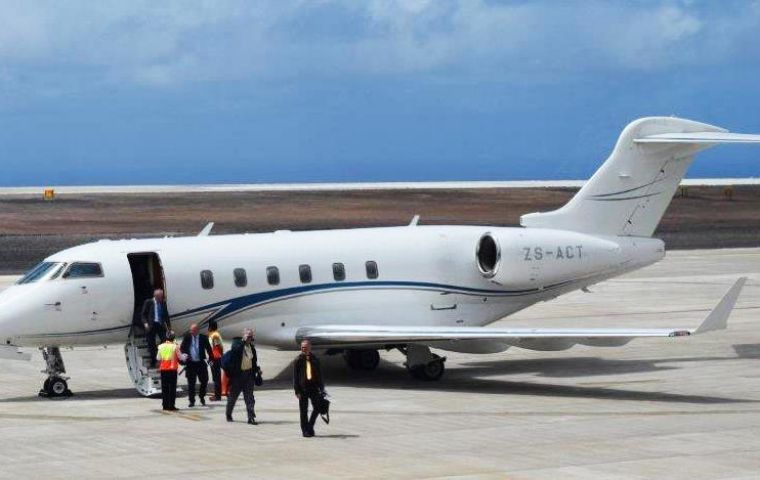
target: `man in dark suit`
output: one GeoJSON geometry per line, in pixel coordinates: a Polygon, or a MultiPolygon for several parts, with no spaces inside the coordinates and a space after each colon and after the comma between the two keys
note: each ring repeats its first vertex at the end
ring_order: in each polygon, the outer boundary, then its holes
{"type": "Polygon", "coordinates": [[[240,394],[243,394],[248,416],[248,424],[257,425],[254,408],[255,406],[254,387],[256,375],[260,375],[260,369],[257,362],[257,354],[254,342],[254,334],[250,328],[245,328],[242,339],[236,338],[229,352],[229,367],[226,372],[230,380],[226,408],[226,418],[229,423],[233,421],[232,414],[236,402],[240,394]]]}
{"type": "Polygon", "coordinates": [[[322,394],[324,387],[319,360],[311,352],[311,343],[307,340],[301,341],[301,353],[294,363],[293,380],[295,394],[299,401],[300,421],[303,437],[314,437],[314,426],[319,413],[317,405],[321,402],[322,394]],[[310,400],[313,408],[310,418],[308,414],[308,406],[310,400]]]}
{"type": "Polygon", "coordinates": [[[168,309],[166,305],[164,291],[161,289],[156,289],[152,298],[145,300],[142,307],[141,317],[145,331],[145,335],[151,358],[151,367],[155,367],[155,360],[157,353],[157,343],[163,343],[166,338],[166,332],[171,331],[171,324],[169,316],[168,309]],[[155,341],[158,336],[159,342],[155,341]]]}
{"type": "Polygon", "coordinates": [[[207,359],[212,358],[212,350],[207,336],[199,333],[198,325],[194,324],[190,326],[190,330],[184,337],[180,346],[180,352],[185,355],[185,369],[188,385],[189,407],[194,407],[196,391],[195,392],[196,378],[200,383],[198,394],[201,404],[206,405],[205,398],[208,382],[207,359]]]}

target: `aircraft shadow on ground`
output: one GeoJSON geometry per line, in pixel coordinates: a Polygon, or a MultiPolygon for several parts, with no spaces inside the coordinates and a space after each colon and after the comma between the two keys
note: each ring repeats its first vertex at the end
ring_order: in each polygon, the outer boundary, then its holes
{"type": "MultiPolygon", "coordinates": [[[[587,398],[703,404],[757,403],[753,400],[704,395],[693,395],[652,391],[634,390],[609,386],[575,384],[571,385],[508,380],[503,375],[533,373],[542,378],[574,378],[604,375],[620,375],[664,371],[680,367],[661,364],[712,361],[734,361],[738,359],[760,359],[760,344],[737,344],[732,346],[737,356],[724,356],[647,359],[639,360],[613,360],[596,357],[544,358],[514,360],[506,359],[470,362],[448,369],[440,381],[429,382],[412,379],[401,365],[383,360],[375,371],[358,371],[347,369],[341,356],[323,357],[323,369],[328,389],[332,386],[346,386],[366,388],[400,389],[510,395],[524,395],[569,398],[587,398]]],[[[140,395],[132,388],[76,391],[71,400],[113,400],[134,398],[140,395]]],[[[268,378],[258,390],[292,390],[292,362],[272,378],[268,378]]],[[[35,395],[0,399],[0,403],[15,402],[50,401],[35,395]]],[[[609,383],[625,384],[624,378],[609,383]]],[[[187,397],[184,391],[177,398],[187,397]]]]}
{"type": "MultiPolygon", "coordinates": [[[[516,373],[536,373],[541,377],[567,378],[662,371],[674,369],[679,367],[659,365],[659,363],[734,360],[747,357],[741,355],[737,357],[705,357],[634,360],[608,360],[596,357],[485,361],[467,363],[448,370],[440,381],[429,382],[412,379],[401,365],[382,360],[377,370],[371,372],[350,370],[343,363],[340,357],[327,358],[323,360],[323,368],[328,390],[330,386],[350,386],[364,388],[400,389],[511,395],[524,395],[569,398],[587,398],[703,404],[752,403],[757,401],[753,400],[706,395],[696,395],[628,389],[615,386],[584,385],[580,384],[570,385],[528,381],[515,381],[503,378],[488,378],[516,373]]],[[[266,382],[265,389],[292,388],[292,363],[266,382]]],[[[760,358],[760,345],[753,345],[743,349],[744,353],[752,352],[752,358],[760,358]]],[[[624,384],[625,380],[619,379],[610,384],[624,384]]]]}

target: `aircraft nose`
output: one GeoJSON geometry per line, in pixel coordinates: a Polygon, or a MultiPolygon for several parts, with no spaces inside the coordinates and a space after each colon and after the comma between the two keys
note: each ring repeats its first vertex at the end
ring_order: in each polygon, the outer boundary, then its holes
{"type": "Polygon", "coordinates": [[[18,317],[20,291],[11,287],[0,292],[0,344],[12,344],[14,336],[19,333],[15,331],[14,324],[14,319],[18,317]]]}

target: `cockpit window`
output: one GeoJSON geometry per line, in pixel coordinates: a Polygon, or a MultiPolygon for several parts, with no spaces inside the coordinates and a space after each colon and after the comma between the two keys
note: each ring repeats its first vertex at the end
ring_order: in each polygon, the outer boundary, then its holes
{"type": "Polygon", "coordinates": [[[102,266],[98,263],[82,262],[76,262],[71,264],[62,277],[66,279],[73,278],[98,277],[103,276],[102,266]]]}
{"type": "Polygon", "coordinates": [[[42,262],[37,265],[16,282],[17,285],[32,283],[37,281],[51,274],[56,275],[60,273],[60,269],[63,267],[64,263],[58,262],[42,262]]]}

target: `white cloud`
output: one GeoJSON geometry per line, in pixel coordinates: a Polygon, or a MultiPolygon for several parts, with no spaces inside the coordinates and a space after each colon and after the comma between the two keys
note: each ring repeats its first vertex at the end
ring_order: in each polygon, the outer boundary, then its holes
{"type": "Polygon", "coordinates": [[[717,3],[679,2],[504,2],[480,0],[355,0],[176,1],[24,1],[0,0],[0,67],[4,73],[2,83],[28,75],[43,83],[45,72],[66,72],[68,78],[87,71],[87,80],[160,86],[212,80],[299,78],[303,76],[323,76],[434,73],[444,72],[448,76],[502,76],[576,74],[591,70],[653,70],[732,61],[739,52],[756,52],[754,35],[760,25],[760,10],[757,3],[737,2],[726,8],[717,3]]]}

